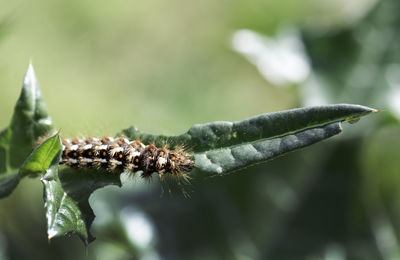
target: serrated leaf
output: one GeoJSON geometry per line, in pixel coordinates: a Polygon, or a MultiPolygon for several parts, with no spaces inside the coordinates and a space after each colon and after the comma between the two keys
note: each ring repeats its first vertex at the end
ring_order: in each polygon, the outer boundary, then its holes
{"type": "Polygon", "coordinates": [[[21,93],[15,107],[14,112],[10,126],[0,132],[0,198],[8,196],[16,186],[20,179],[18,169],[31,152],[35,143],[39,137],[46,135],[54,131],[52,124],[42,99],[39,87],[32,65],[29,66],[24,79],[21,93]]]}
{"type": "Polygon", "coordinates": [[[54,130],[52,124],[51,120],[48,115],[47,110],[43,102],[39,86],[32,65],[30,64],[25,76],[21,93],[14,110],[14,114],[10,125],[10,129],[12,134],[11,138],[9,151],[10,155],[10,166],[14,168],[18,168],[31,152],[34,145],[38,138],[48,134],[49,133],[54,130]]]}
{"type": "Polygon", "coordinates": [[[125,130],[121,133],[132,139],[139,139],[146,143],[165,144],[163,143],[183,144],[194,152],[195,162],[195,167],[212,175],[219,174],[224,174],[250,165],[268,160],[287,152],[307,146],[340,133],[340,122],[347,120],[353,120],[378,110],[359,105],[340,104],[296,109],[259,115],[248,119],[236,122],[229,122],[223,121],[193,125],[188,132],[178,136],[159,136],[142,133],[134,127],[125,130]]]}
{"type": "Polygon", "coordinates": [[[81,170],[65,169],[58,172],[58,162],[56,159],[41,180],[44,186],[44,195],[47,223],[48,221],[48,238],[51,239],[55,237],[70,234],[76,234],[87,244],[95,239],[90,232],[90,228],[95,216],[89,204],[88,200],[91,194],[97,189],[109,185],[116,185],[121,186],[120,178],[120,174],[111,174],[107,172],[95,170],[81,170]]]}

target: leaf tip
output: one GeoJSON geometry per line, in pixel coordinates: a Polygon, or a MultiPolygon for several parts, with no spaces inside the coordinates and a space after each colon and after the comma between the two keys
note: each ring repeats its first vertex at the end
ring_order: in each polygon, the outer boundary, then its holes
{"type": "Polygon", "coordinates": [[[53,238],[57,236],[57,231],[52,228],[53,229],[48,230],[48,242],[50,243],[53,238]]]}
{"type": "Polygon", "coordinates": [[[26,71],[23,85],[36,85],[38,83],[37,80],[32,63],[32,60],[30,60],[27,71],[26,71]]]}
{"type": "Polygon", "coordinates": [[[385,110],[378,109],[374,109],[373,108],[372,113],[384,112],[385,110]]]}

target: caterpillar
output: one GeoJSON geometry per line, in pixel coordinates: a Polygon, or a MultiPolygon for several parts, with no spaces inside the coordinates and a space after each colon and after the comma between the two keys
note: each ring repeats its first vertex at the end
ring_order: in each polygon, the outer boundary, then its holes
{"type": "Polygon", "coordinates": [[[194,160],[190,158],[190,155],[181,149],[170,150],[165,147],[158,148],[154,144],[146,145],[137,140],[131,141],[124,137],[112,138],[114,137],[103,137],[101,139],[90,137],[85,139],[62,139],[62,152],[60,164],[72,167],[76,167],[83,168],[88,167],[101,168],[111,172],[118,171],[123,172],[134,173],[140,171],[143,178],[150,177],[153,173],[157,173],[161,179],[167,173],[176,176],[184,175],[189,172],[194,168],[194,160]]]}

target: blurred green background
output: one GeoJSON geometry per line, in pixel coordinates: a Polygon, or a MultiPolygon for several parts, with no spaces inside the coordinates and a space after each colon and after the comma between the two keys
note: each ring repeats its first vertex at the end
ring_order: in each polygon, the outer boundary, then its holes
{"type": "Polygon", "coordinates": [[[112,135],[133,124],[143,131],[159,134],[181,134],[193,124],[221,120],[235,121],[262,113],[309,105],[346,102],[374,107],[385,111],[367,118],[350,127],[345,123],[343,135],[267,163],[250,168],[222,178],[211,178],[186,188],[191,191],[191,199],[182,198],[179,194],[169,195],[167,186],[163,194],[159,182],[143,183],[136,179],[125,179],[123,188],[107,187],[94,193],[90,200],[96,215],[92,233],[98,238],[86,250],[77,236],[47,241],[41,182],[36,179],[24,180],[10,197],[0,201],[0,259],[288,259],[333,260],[356,259],[400,259],[399,241],[400,231],[400,123],[400,3],[396,0],[377,0],[331,1],[327,0],[283,1],[238,0],[232,1],[135,1],[119,0],[111,2],[101,1],[10,1],[0,0],[0,127],[8,126],[28,62],[32,59],[47,107],[55,125],[65,137],[112,135]]]}

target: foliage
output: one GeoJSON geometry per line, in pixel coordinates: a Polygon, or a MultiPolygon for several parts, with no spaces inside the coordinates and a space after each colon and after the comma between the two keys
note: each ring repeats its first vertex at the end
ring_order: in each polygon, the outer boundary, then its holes
{"type": "MultiPolygon", "coordinates": [[[[192,181],[191,199],[166,196],[169,187],[160,193],[157,180],[142,186],[139,179],[127,180],[121,188],[113,186],[91,193],[90,204],[97,216],[91,230],[98,238],[85,253],[79,239],[57,238],[48,243],[43,237],[46,231],[39,178],[22,180],[12,195],[0,201],[0,259],[132,259],[136,258],[203,259],[322,259],[387,260],[398,259],[400,230],[399,185],[399,105],[399,0],[355,1],[343,8],[345,1],[307,1],[299,3],[294,1],[277,1],[271,4],[260,1],[234,1],[228,6],[216,1],[188,2],[176,1],[118,2],[111,8],[103,2],[95,6],[79,1],[63,1],[50,5],[42,0],[26,6],[26,1],[4,3],[1,13],[7,16],[0,21],[0,41],[4,64],[0,68],[1,88],[1,125],[6,125],[18,90],[16,81],[26,57],[33,56],[39,67],[47,104],[63,136],[73,136],[82,132],[97,135],[114,133],[133,120],[138,127],[148,132],[160,129],[169,134],[185,129],[195,122],[204,122],[222,119],[239,120],[253,114],[302,106],[335,103],[355,103],[379,108],[385,111],[351,126],[343,124],[345,134],[271,161],[240,170],[226,177],[192,181]],[[307,82],[275,88],[263,79],[252,65],[230,50],[227,37],[237,29],[253,30],[264,36],[287,25],[296,26],[297,41],[305,45],[304,55],[311,66],[307,82]],[[136,237],[146,238],[142,230],[149,223],[151,238],[145,243],[136,237]],[[341,26],[331,26],[335,19],[341,26]]],[[[286,56],[267,57],[268,61],[278,66],[278,71],[296,71],[283,66],[286,56]]],[[[0,158],[4,158],[9,136],[8,128],[0,133],[0,158]]],[[[270,36],[273,43],[294,47],[293,37],[286,41],[270,36]]],[[[64,175],[60,167],[57,179],[79,176],[76,171],[64,175]]],[[[79,185],[66,185],[59,190],[72,194],[79,185]]],[[[197,170],[192,173],[207,176],[213,173],[197,170]]],[[[5,165],[0,163],[0,172],[5,173],[5,165]]]]}
{"type": "MultiPolygon", "coordinates": [[[[121,186],[119,174],[95,170],[58,169],[62,147],[58,133],[45,140],[28,156],[32,146],[39,138],[52,132],[53,128],[41,97],[39,87],[31,65],[30,64],[25,78],[20,98],[15,108],[13,119],[10,127],[2,132],[2,166],[4,170],[1,174],[2,181],[0,185],[2,198],[9,195],[20,179],[26,176],[40,176],[44,187],[44,195],[49,239],[54,237],[71,233],[77,233],[86,244],[94,239],[90,232],[90,227],[94,219],[94,215],[88,201],[90,196],[96,189],[112,184],[121,186]]],[[[175,137],[158,136],[142,133],[133,126],[122,133],[132,139],[140,139],[147,143],[161,144],[167,142],[174,144],[185,144],[194,153],[195,165],[196,170],[207,173],[209,176],[225,174],[258,163],[274,158],[280,155],[312,144],[337,134],[341,132],[340,123],[346,120],[355,120],[376,110],[364,106],[340,104],[326,106],[305,108],[265,114],[237,122],[217,122],[195,125],[186,133],[175,137]]]]}

